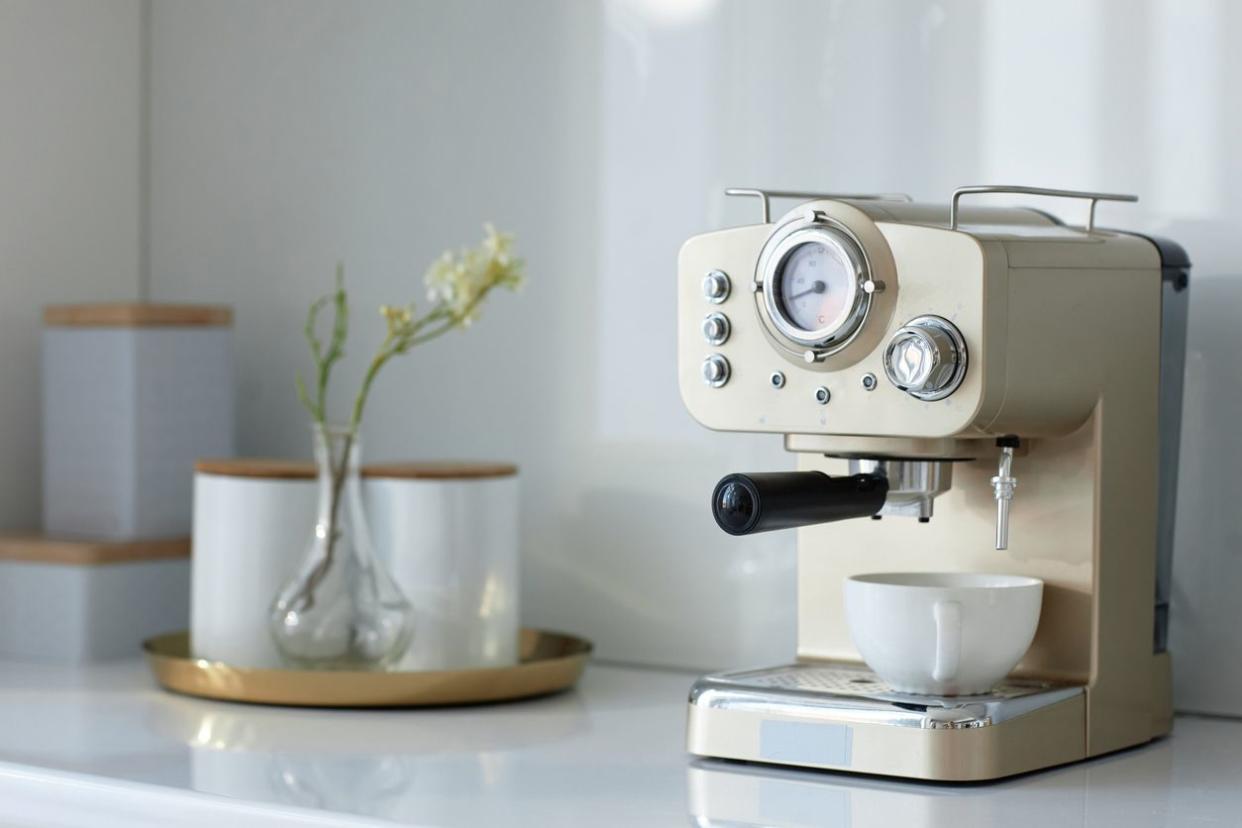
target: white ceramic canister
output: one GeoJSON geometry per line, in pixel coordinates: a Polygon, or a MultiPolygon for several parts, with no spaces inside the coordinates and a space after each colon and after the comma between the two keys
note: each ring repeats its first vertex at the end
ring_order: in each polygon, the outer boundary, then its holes
{"type": "Polygon", "coordinates": [[[191,639],[195,656],[243,667],[282,667],[282,660],[268,632],[268,612],[274,596],[292,575],[304,552],[316,519],[317,483],[313,464],[305,462],[254,459],[202,460],[195,465],[191,605],[191,639]]]}
{"type": "Polygon", "coordinates": [[[364,469],[364,496],[376,551],[388,563],[391,575],[414,608],[414,636],[407,654],[399,663],[400,670],[454,669],[513,665],[519,660],[519,487],[516,467],[504,464],[459,463],[423,464],[370,465],[364,469]]]}
{"type": "Polygon", "coordinates": [[[48,537],[120,541],[168,539],[190,534],[190,466],[198,456],[228,455],[234,451],[234,376],[232,310],[221,306],[146,304],[55,305],[45,309],[42,359],[43,531],[48,537]]]}
{"type": "MultiPolygon", "coordinates": [[[[414,642],[397,668],[415,670],[500,666],[518,662],[519,590],[518,481],[515,466],[465,463],[405,463],[363,467],[363,494],[375,548],[415,610],[414,642]]],[[[195,656],[240,666],[281,667],[283,663],[268,633],[268,611],[272,598],[299,566],[316,517],[317,481],[312,463],[255,459],[199,461],[195,472],[191,632],[195,656]]]]}

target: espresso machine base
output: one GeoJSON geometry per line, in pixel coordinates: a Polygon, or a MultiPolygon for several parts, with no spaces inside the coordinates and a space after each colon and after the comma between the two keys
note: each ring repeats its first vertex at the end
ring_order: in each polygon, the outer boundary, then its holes
{"type": "MultiPolygon", "coordinates": [[[[688,752],[706,757],[931,780],[968,782],[995,779],[1085,759],[1088,755],[1085,739],[1088,690],[1085,686],[1010,679],[986,695],[937,697],[892,692],[876,675],[859,664],[806,662],[765,669],[713,674],[697,680],[689,701],[688,752]]],[[[1138,742],[1167,733],[1167,723],[1153,723],[1153,732],[1138,742]]]]}

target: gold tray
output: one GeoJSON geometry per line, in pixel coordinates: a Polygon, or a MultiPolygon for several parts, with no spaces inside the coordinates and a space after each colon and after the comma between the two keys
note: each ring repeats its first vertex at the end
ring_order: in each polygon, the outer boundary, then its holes
{"type": "Polygon", "coordinates": [[[532,629],[521,630],[520,662],[515,666],[436,671],[321,671],[240,667],[192,657],[188,631],[159,635],[144,642],[143,647],[156,681],[166,689],[179,693],[214,699],[272,705],[323,707],[409,707],[472,704],[512,700],[551,693],[571,687],[581,675],[593,646],[588,641],[568,635],[532,629]]]}

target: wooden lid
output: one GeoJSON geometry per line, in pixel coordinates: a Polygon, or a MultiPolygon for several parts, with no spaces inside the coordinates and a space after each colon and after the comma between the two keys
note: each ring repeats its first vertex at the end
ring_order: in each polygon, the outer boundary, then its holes
{"type": "MultiPolygon", "coordinates": [[[[518,468],[513,464],[460,461],[432,461],[428,462],[407,462],[364,465],[361,471],[363,477],[402,479],[448,480],[481,479],[513,476],[517,474],[518,468]]],[[[313,462],[266,458],[229,458],[225,459],[202,459],[196,462],[195,471],[199,473],[244,478],[309,480],[315,478],[316,470],[313,462]]]]}
{"type": "Polygon", "coordinates": [[[426,461],[421,462],[387,463],[364,465],[361,474],[365,477],[405,479],[419,479],[442,480],[495,478],[514,476],[519,470],[514,464],[460,461],[426,461]]]}
{"type": "Polygon", "coordinates": [[[199,473],[235,477],[270,479],[314,479],[317,474],[313,462],[293,460],[266,458],[221,458],[219,459],[201,459],[195,462],[195,471],[199,473]]]}
{"type": "Polygon", "coordinates": [[[55,305],[44,308],[44,323],[49,326],[62,327],[211,327],[231,326],[232,322],[232,310],[229,306],[170,304],[131,303],[105,303],[103,304],[55,305]]]}
{"type": "Polygon", "coordinates": [[[192,543],[188,537],[148,540],[124,541],[105,541],[50,538],[34,534],[25,536],[0,536],[0,561],[14,561],[71,565],[95,565],[138,561],[189,558],[192,543]]]}

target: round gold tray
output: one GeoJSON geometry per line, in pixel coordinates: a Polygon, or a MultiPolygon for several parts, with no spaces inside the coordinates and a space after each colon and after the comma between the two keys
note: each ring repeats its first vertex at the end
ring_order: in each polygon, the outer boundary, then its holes
{"type": "Polygon", "coordinates": [[[151,670],[160,685],[174,692],[214,699],[272,705],[327,707],[408,707],[471,704],[504,701],[551,693],[571,687],[581,675],[593,646],[588,641],[568,635],[532,629],[521,630],[520,662],[515,666],[437,671],[320,671],[239,667],[192,657],[188,632],[171,633],[148,639],[143,645],[151,670]]]}

